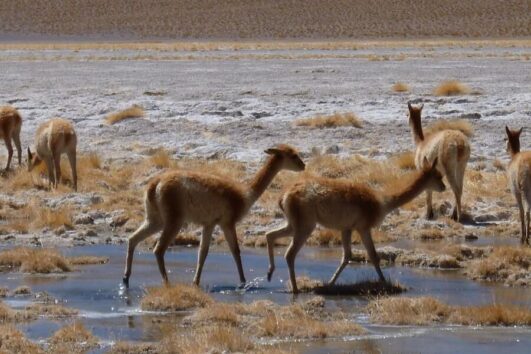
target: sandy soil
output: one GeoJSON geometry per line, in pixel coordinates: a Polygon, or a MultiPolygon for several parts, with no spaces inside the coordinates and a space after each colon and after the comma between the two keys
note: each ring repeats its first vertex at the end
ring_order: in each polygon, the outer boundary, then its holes
{"type": "Polygon", "coordinates": [[[452,0],[437,1],[425,0],[410,0],[390,1],[384,0],[362,1],[336,0],[331,1],[299,0],[279,3],[265,0],[236,0],[220,2],[215,0],[187,1],[163,0],[155,2],[136,0],[67,0],[59,2],[23,0],[5,0],[0,3],[0,30],[2,39],[99,38],[127,39],[144,38],[239,38],[243,39],[270,38],[280,39],[291,38],[324,38],[443,37],[503,37],[526,36],[531,35],[529,2],[525,0],[498,1],[452,0]]]}

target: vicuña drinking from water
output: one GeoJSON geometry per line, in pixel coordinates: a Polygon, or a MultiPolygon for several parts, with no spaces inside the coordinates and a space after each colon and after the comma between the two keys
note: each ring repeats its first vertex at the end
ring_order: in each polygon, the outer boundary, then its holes
{"type": "Polygon", "coordinates": [[[35,153],[32,153],[28,146],[28,171],[31,172],[34,167],[44,161],[48,171],[49,181],[49,185],[56,187],[61,181],[61,169],[60,162],[62,153],[66,153],[72,170],[73,187],[77,192],[77,178],[76,157],[77,135],[71,122],[67,120],[59,118],[54,118],[38,126],[35,141],[35,153]]]}

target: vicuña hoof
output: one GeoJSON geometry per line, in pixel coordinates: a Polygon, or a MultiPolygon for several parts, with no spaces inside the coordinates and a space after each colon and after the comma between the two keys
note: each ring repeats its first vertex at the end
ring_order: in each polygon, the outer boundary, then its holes
{"type": "Polygon", "coordinates": [[[126,288],[129,288],[129,279],[128,277],[124,277],[123,279],[123,283],[126,288]]]}

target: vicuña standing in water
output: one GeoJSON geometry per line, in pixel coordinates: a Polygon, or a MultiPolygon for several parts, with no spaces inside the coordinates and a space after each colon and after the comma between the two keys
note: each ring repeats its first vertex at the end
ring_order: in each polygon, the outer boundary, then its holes
{"type": "Polygon", "coordinates": [[[15,145],[17,150],[18,160],[19,165],[21,165],[21,158],[22,152],[20,138],[20,134],[21,130],[22,120],[20,115],[16,109],[10,106],[4,106],[0,108],[0,135],[4,140],[6,147],[8,151],[8,155],[7,164],[5,170],[9,170],[13,154],[13,148],[11,143],[11,139],[15,145]]]}
{"type": "Polygon", "coordinates": [[[308,178],[296,183],[282,197],[280,205],[287,219],[287,225],[271,232],[266,235],[270,264],[268,274],[269,281],[275,268],[274,261],[273,247],[276,239],[293,235],[293,239],[286,252],[285,256],[288,266],[293,293],[298,293],[294,268],[295,257],[318,223],[327,228],[340,230],[342,234],[343,259],[330,281],[333,285],[340,274],[351,258],[351,236],[352,230],[357,230],[381,281],[386,281],[379,265],[379,259],[374,246],[371,234],[371,229],[378,226],[387,214],[413,199],[422,192],[426,190],[444,191],[445,187],[442,181],[443,175],[436,169],[437,157],[431,165],[426,159],[423,169],[418,172],[414,172],[412,181],[403,189],[382,194],[362,184],[354,183],[344,180],[314,177],[308,178]]]}
{"type": "Polygon", "coordinates": [[[165,250],[185,223],[194,223],[203,226],[195,276],[193,282],[199,285],[202,269],[208,252],[213,230],[216,225],[220,226],[236,263],[241,283],[245,282],[235,224],[244,217],[252,206],[270,184],[277,173],[284,169],[294,171],[304,171],[305,165],[295,150],[286,144],[265,150],[270,156],[254,178],[248,185],[226,178],[199,172],[176,170],[160,174],[152,179],[147,186],[144,199],[145,205],[145,221],[129,238],[125,272],[123,280],[125,285],[129,285],[134,250],[138,243],[162,229],[162,233],[154,249],[160,272],[164,282],[168,283],[164,260],[165,250]]]}
{"type": "MultiPolygon", "coordinates": [[[[414,141],[417,146],[415,156],[415,164],[419,170],[425,158],[432,163],[438,157],[438,163],[437,167],[446,178],[455,196],[455,205],[452,214],[452,218],[457,221],[460,221],[462,216],[461,201],[463,186],[463,181],[466,167],[470,154],[470,148],[467,137],[460,131],[448,129],[424,136],[421,121],[421,113],[424,106],[414,107],[408,102],[409,114],[409,123],[412,129],[413,137],[414,141]]],[[[426,193],[427,197],[427,209],[426,218],[431,219],[434,217],[432,205],[432,192],[428,190],[426,193]]]]}
{"type": "Polygon", "coordinates": [[[28,171],[32,171],[33,168],[43,162],[45,163],[48,171],[49,181],[49,185],[56,187],[61,181],[61,169],[60,162],[62,153],[66,153],[72,170],[73,188],[77,191],[76,147],[77,145],[77,135],[71,122],[67,120],[59,118],[54,118],[38,126],[35,141],[35,153],[32,153],[28,146],[28,171]]]}
{"type": "Polygon", "coordinates": [[[508,139],[507,142],[507,149],[511,156],[511,160],[507,170],[510,187],[516,199],[519,209],[521,225],[521,244],[529,243],[529,236],[531,231],[530,226],[531,196],[531,151],[520,152],[520,138],[523,128],[516,131],[511,130],[507,127],[505,127],[508,139]]]}

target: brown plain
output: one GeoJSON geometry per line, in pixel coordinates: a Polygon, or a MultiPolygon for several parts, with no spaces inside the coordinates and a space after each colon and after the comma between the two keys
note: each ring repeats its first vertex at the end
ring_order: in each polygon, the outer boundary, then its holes
{"type": "Polygon", "coordinates": [[[338,0],[329,1],[309,0],[297,0],[281,3],[264,0],[237,0],[226,2],[211,0],[188,1],[182,0],[160,0],[155,4],[140,0],[73,0],[41,2],[36,6],[32,0],[2,0],[0,4],[0,33],[23,34],[31,33],[52,36],[85,36],[129,38],[206,38],[214,39],[233,38],[239,39],[348,38],[458,37],[476,38],[530,36],[529,15],[529,2],[525,0],[514,0],[504,1],[502,10],[498,0],[475,1],[471,0],[442,0],[360,1],[338,0]]]}

